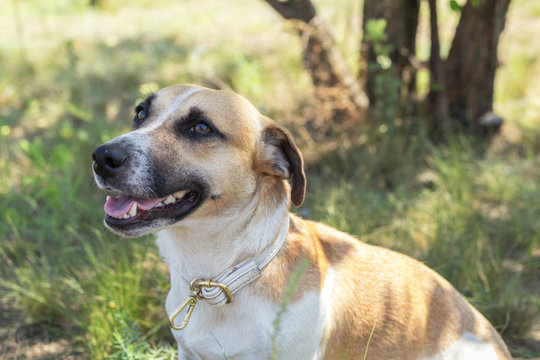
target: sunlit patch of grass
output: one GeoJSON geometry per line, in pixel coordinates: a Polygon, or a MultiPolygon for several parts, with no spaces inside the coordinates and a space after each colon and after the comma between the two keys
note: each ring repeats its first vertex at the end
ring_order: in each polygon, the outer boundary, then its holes
{"type": "Polygon", "coordinates": [[[112,352],[104,358],[107,360],[141,360],[145,359],[162,360],[173,360],[177,358],[177,353],[175,348],[168,344],[159,344],[159,346],[153,346],[145,340],[141,330],[137,326],[136,321],[130,320],[130,317],[121,311],[115,313],[114,318],[117,326],[112,331],[112,352]]]}
{"type": "Polygon", "coordinates": [[[162,310],[162,300],[165,296],[165,290],[168,286],[164,274],[158,270],[157,265],[160,261],[155,255],[150,240],[131,244],[122,242],[126,240],[116,239],[118,243],[111,246],[109,236],[104,236],[95,244],[84,244],[85,259],[90,263],[84,273],[78,275],[86,280],[85,287],[92,301],[85,305],[85,309],[88,313],[87,318],[88,346],[94,358],[101,358],[111,350],[111,334],[123,326],[115,314],[122,313],[135,320],[146,338],[154,339],[157,331],[163,339],[171,340],[162,310]],[[89,274],[89,270],[95,272],[89,274]]]}
{"type": "Polygon", "coordinates": [[[497,93],[497,101],[502,102],[514,100],[520,100],[526,97],[528,92],[528,87],[530,80],[530,71],[533,69],[537,62],[537,56],[534,54],[529,54],[517,53],[519,54],[508,55],[504,56],[508,59],[504,66],[503,71],[499,72],[497,80],[504,88],[497,93]]]}

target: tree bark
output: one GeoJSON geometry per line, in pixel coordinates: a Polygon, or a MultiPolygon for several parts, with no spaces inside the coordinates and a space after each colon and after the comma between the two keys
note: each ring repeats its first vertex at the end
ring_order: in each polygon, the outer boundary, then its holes
{"type": "Polygon", "coordinates": [[[504,28],[506,15],[511,0],[481,0],[479,4],[472,5],[478,1],[468,0],[463,9],[451,48],[450,52],[444,66],[450,116],[471,128],[473,132],[484,133],[498,130],[502,122],[486,122],[485,118],[494,118],[483,116],[492,112],[495,73],[498,65],[497,49],[499,37],[504,28]]]}
{"type": "Polygon", "coordinates": [[[444,132],[448,127],[448,102],[446,92],[446,84],[440,53],[440,45],[438,29],[437,10],[436,0],[428,0],[430,16],[430,30],[431,46],[429,62],[430,76],[430,91],[428,97],[428,102],[431,114],[435,116],[441,131],[444,132]]]}
{"type": "Polygon", "coordinates": [[[317,14],[315,8],[309,0],[289,0],[285,1],[275,0],[266,0],[280,15],[289,20],[294,24],[303,43],[302,54],[303,64],[310,74],[317,97],[323,105],[324,117],[347,127],[361,120],[361,115],[367,109],[368,103],[367,98],[348,67],[331,34],[317,14]]]}
{"type": "Polygon", "coordinates": [[[393,49],[390,55],[392,62],[396,69],[396,73],[402,84],[401,89],[401,96],[402,100],[407,101],[411,93],[414,93],[416,89],[416,71],[410,60],[415,55],[416,39],[419,12],[420,0],[365,0],[363,11],[363,37],[361,47],[361,68],[365,73],[360,74],[362,78],[366,78],[365,89],[371,105],[376,102],[374,87],[376,74],[368,69],[368,64],[376,62],[377,55],[371,45],[366,40],[366,25],[369,19],[385,19],[387,23],[386,32],[388,39],[388,44],[392,45],[393,49]]]}

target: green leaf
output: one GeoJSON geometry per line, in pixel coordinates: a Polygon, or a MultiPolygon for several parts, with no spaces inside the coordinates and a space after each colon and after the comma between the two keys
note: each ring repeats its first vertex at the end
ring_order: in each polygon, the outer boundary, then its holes
{"type": "Polygon", "coordinates": [[[368,39],[373,42],[381,42],[387,40],[387,36],[385,32],[387,24],[386,19],[369,19],[366,24],[366,31],[368,39]]]}
{"type": "Polygon", "coordinates": [[[452,11],[460,12],[462,10],[462,6],[456,1],[458,0],[450,0],[450,4],[449,4],[452,11]]]}

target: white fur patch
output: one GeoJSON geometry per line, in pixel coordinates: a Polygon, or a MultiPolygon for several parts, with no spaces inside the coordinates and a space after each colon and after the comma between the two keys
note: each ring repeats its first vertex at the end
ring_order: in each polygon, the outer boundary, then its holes
{"type": "Polygon", "coordinates": [[[492,344],[487,343],[470,333],[465,333],[459,340],[455,342],[448,348],[441,353],[429,358],[425,358],[422,360],[493,360],[499,359],[492,344]]]}
{"type": "Polygon", "coordinates": [[[328,308],[324,306],[324,302],[319,292],[314,291],[307,294],[299,301],[287,307],[283,317],[277,337],[278,359],[296,359],[317,360],[322,358],[323,350],[320,346],[326,323],[325,319],[330,315],[327,312],[328,308]]]}
{"type": "Polygon", "coordinates": [[[275,350],[279,359],[292,359],[319,360],[322,355],[320,344],[323,329],[321,320],[325,315],[320,306],[320,294],[316,292],[311,292],[305,295],[300,301],[288,305],[280,320],[277,335],[274,326],[275,317],[279,309],[279,305],[263,299],[252,293],[247,295],[245,291],[235,302],[220,308],[211,307],[203,302],[197,306],[187,327],[181,331],[172,331],[179,345],[179,359],[187,358],[192,359],[224,359],[229,358],[237,360],[269,359],[275,350]],[[276,351],[272,346],[272,340],[276,336],[276,351]]]}
{"type": "MultiPolygon", "coordinates": [[[[332,300],[335,297],[336,281],[339,281],[338,276],[334,269],[328,268],[324,281],[323,290],[322,288],[320,299],[321,297],[320,306],[319,304],[321,317],[318,327],[320,334],[318,334],[319,339],[322,339],[326,326],[332,322],[333,308],[332,300]]],[[[314,359],[320,358],[324,353],[326,349],[323,344],[319,340],[320,347],[319,345],[318,357],[314,357],[314,359]]]]}

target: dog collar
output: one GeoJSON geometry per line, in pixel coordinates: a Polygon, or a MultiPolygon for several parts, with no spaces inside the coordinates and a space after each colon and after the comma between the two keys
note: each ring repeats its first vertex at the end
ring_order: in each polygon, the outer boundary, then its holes
{"type": "Polygon", "coordinates": [[[233,295],[241,289],[261,276],[262,271],[270,261],[274,258],[281,248],[285,241],[288,233],[290,220],[288,215],[286,221],[281,231],[269,248],[255,258],[246,260],[234,266],[227,269],[209,280],[203,279],[194,279],[190,284],[191,295],[186,300],[183,304],[179,306],[169,318],[169,324],[172,329],[181,330],[186,327],[196,304],[198,300],[205,300],[210,304],[214,306],[222,306],[233,301],[233,295]],[[182,324],[178,326],[174,323],[175,318],[181,314],[186,309],[186,315],[182,324]]]}

